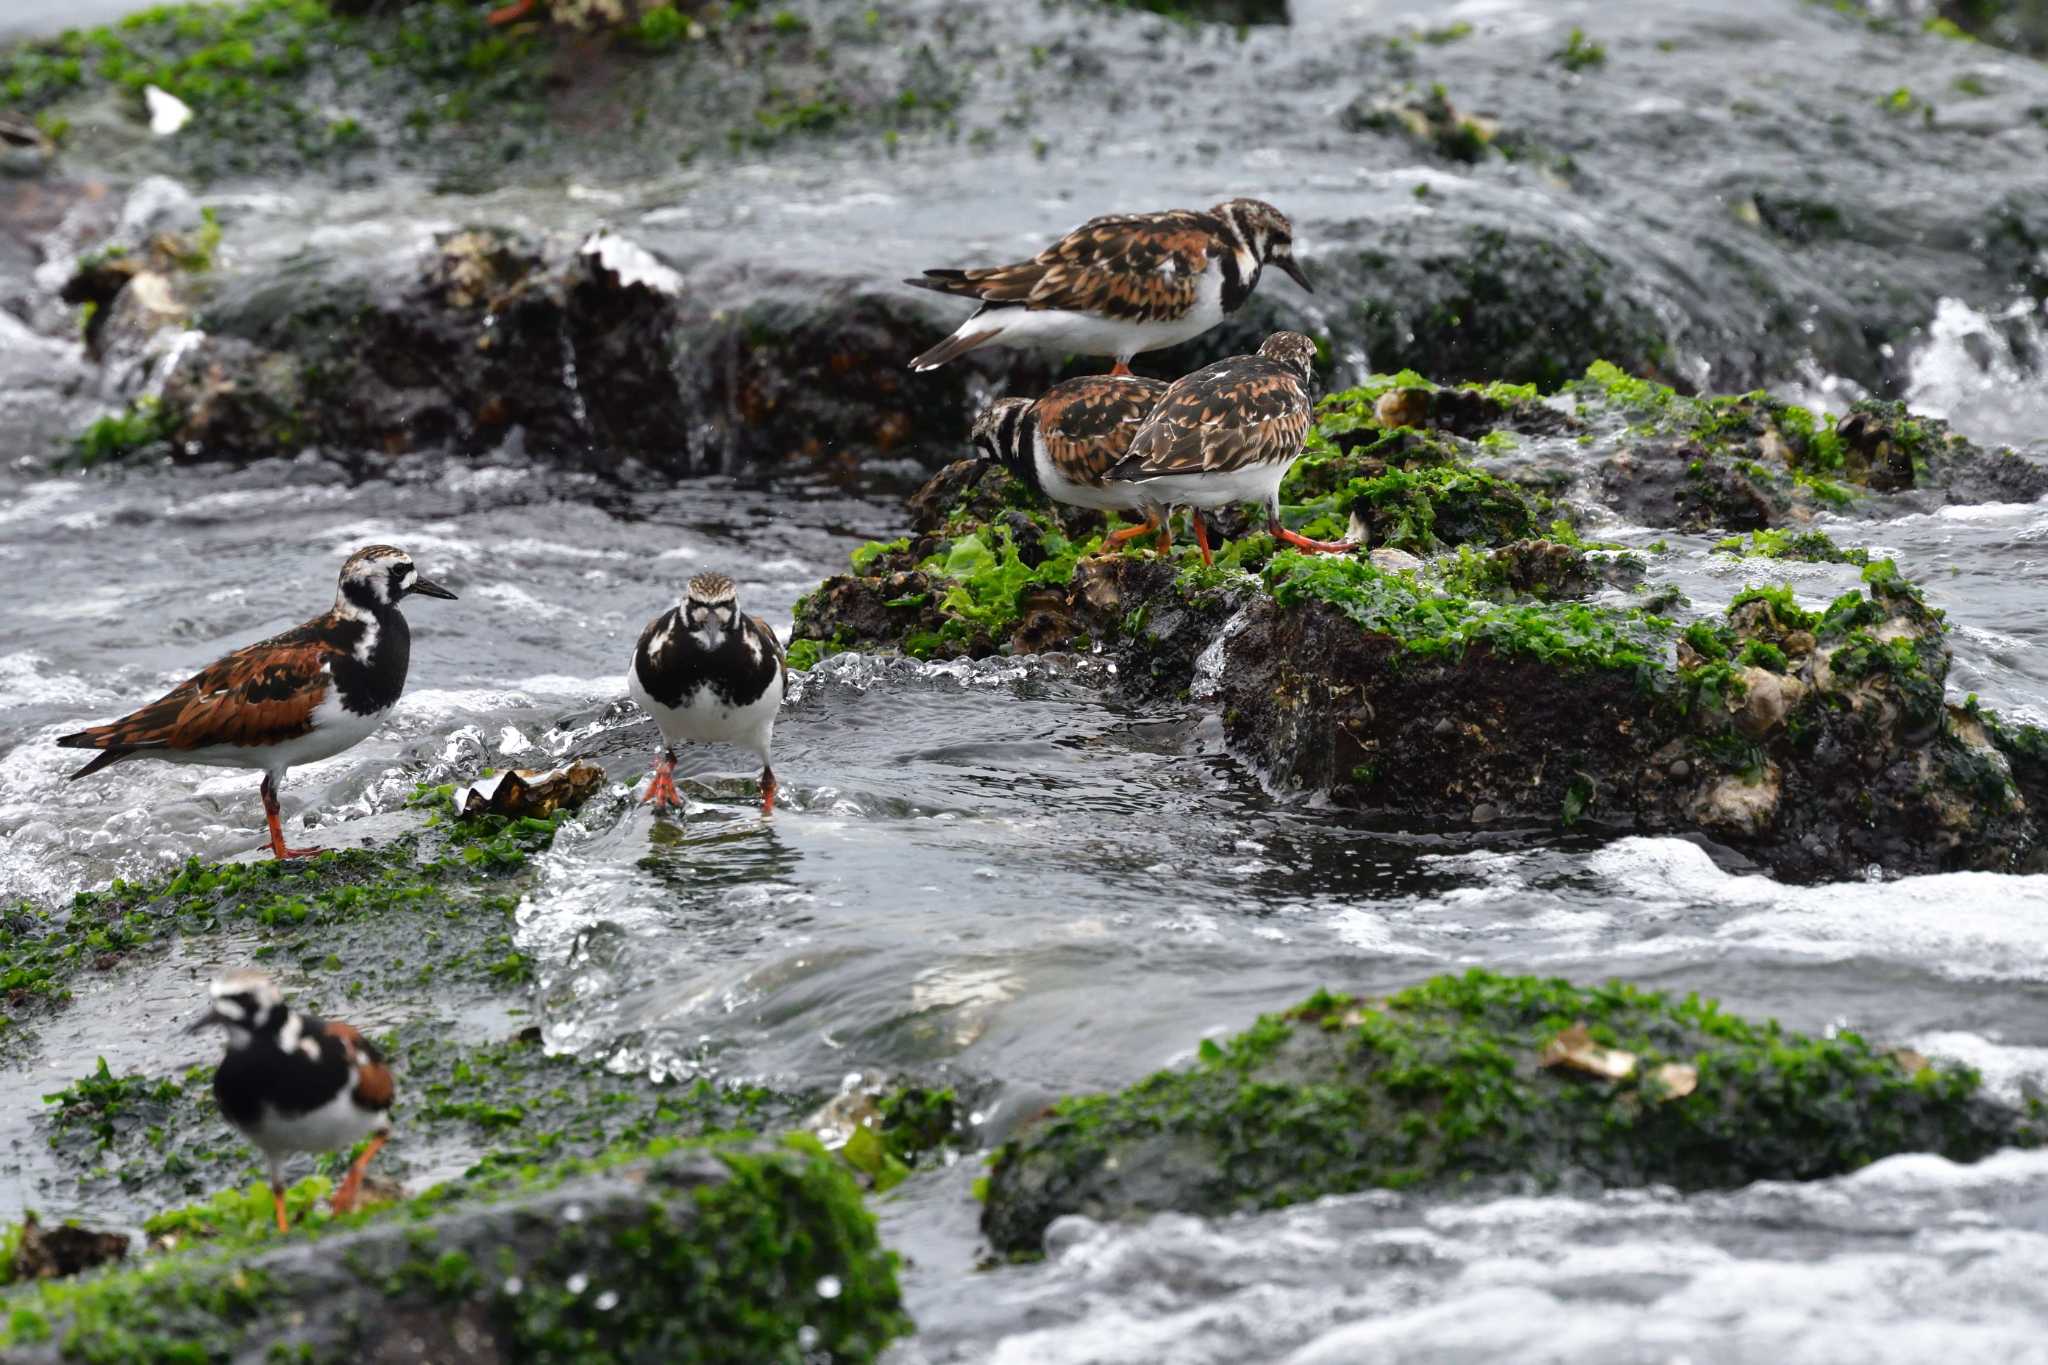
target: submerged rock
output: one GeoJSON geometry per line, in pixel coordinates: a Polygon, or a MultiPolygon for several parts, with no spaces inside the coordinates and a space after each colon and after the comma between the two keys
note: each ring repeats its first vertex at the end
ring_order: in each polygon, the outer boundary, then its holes
{"type": "Polygon", "coordinates": [[[1037,1254],[1048,1223],[1065,1213],[1117,1220],[1168,1211],[1216,1216],[1371,1188],[1445,1189],[1482,1181],[1538,1190],[1587,1179],[1609,1187],[1664,1184],[1687,1190],[1832,1176],[1899,1152],[1931,1151],[1964,1162],[2044,1138],[2038,1119],[1984,1096],[1975,1072],[1900,1059],[1849,1033],[1815,1039],[1721,1013],[1712,1001],[1670,999],[1617,983],[1594,988],[1478,972],[1435,978],[1382,1000],[1320,993],[1221,1045],[1206,1041],[1191,1068],[1158,1073],[1117,1094],[1066,1098],[998,1150],[989,1179],[981,1230],[1000,1253],[1037,1254]]]}
{"type": "Polygon", "coordinates": [[[412,1204],[335,1220],[309,1234],[204,1245],[46,1291],[33,1287],[0,1296],[0,1344],[10,1361],[171,1358],[288,1358],[308,1361],[545,1359],[738,1362],[798,1359],[815,1350],[842,1361],[871,1361],[911,1324],[901,1311],[893,1256],[878,1245],[873,1224],[843,1164],[806,1139],[781,1145],[702,1145],[532,1183],[443,1189],[412,1204]]]}

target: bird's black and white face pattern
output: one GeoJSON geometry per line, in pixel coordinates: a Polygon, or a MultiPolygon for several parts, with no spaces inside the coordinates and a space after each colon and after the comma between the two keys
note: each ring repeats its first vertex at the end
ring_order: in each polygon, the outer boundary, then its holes
{"type": "Polygon", "coordinates": [[[356,551],[345,563],[340,574],[337,607],[373,612],[394,606],[405,597],[416,594],[453,600],[455,595],[423,578],[408,553],[396,547],[385,545],[373,545],[356,551]]]}
{"type": "Polygon", "coordinates": [[[1034,405],[1032,400],[1020,398],[1003,398],[995,401],[979,415],[971,431],[971,439],[980,458],[985,461],[1000,464],[1012,474],[1035,486],[1037,481],[1029,440],[1030,415],[1034,405]]]}
{"type": "Polygon", "coordinates": [[[707,649],[714,648],[723,638],[737,629],[739,616],[734,582],[723,574],[707,573],[691,578],[680,610],[684,628],[701,639],[707,649]]]}
{"type": "Polygon", "coordinates": [[[228,974],[213,981],[210,987],[210,1010],[192,1027],[196,1029],[218,1025],[226,1032],[229,1048],[247,1047],[259,1034],[275,1034],[286,1021],[289,1011],[275,983],[260,972],[247,971],[228,974]]]}
{"type": "Polygon", "coordinates": [[[1312,385],[1316,346],[1310,338],[1300,333],[1285,331],[1270,335],[1261,346],[1259,355],[1287,366],[1298,374],[1305,385],[1312,385]]]}
{"type": "Polygon", "coordinates": [[[1236,199],[1216,207],[1212,212],[1223,221],[1251,259],[1261,264],[1271,264],[1285,273],[1305,290],[1314,292],[1305,272],[1293,256],[1294,233],[1289,219],[1271,204],[1255,199],[1236,199]]]}

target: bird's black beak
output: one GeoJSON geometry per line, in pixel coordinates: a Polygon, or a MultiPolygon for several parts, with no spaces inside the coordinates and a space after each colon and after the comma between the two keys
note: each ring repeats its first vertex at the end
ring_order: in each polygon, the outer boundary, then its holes
{"type": "Polygon", "coordinates": [[[209,1008],[206,1012],[194,1020],[183,1031],[188,1034],[192,1034],[200,1032],[211,1026],[220,1025],[226,1022],[218,1013],[209,1008]]]}
{"type": "Polygon", "coordinates": [[[1314,290],[1302,266],[1290,255],[1277,257],[1273,263],[1305,291],[1313,294],[1314,290]]]}
{"type": "Polygon", "coordinates": [[[408,595],[421,595],[448,600],[458,600],[456,594],[427,580],[421,578],[416,580],[408,591],[408,595]]]}

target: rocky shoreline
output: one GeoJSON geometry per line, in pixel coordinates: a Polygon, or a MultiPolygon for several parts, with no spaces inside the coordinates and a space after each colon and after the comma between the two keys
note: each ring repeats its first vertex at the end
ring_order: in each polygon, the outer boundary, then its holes
{"type": "Polygon", "coordinates": [[[1370,558],[1304,558],[1224,517],[1229,546],[1207,570],[1186,546],[1164,561],[1139,548],[1100,558],[1101,520],[1043,508],[997,468],[962,461],[910,500],[913,536],[855,553],[855,572],[828,580],[798,606],[792,660],[805,665],[839,650],[889,649],[929,658],[1058,651],[1110,653],[1123,691],[1138,700],[1188,695],[1219,710],[1230,746],[1275,790],[1320,792],[1341,806],[1400,820],[1699,835],[1794,882],[1960,869],[2031,871],[2040,865],[2042,732],[1945,697],[1948,625],[1897,567],[1807,527],[1818,512],[1876,516],[1910,496],[1920,505],[2040,497],[2048,476],[2010,451],[1986,451],[1895,405],[1859,404],[1835,423],[1762,395],[1689,398],[1601,365],[1548,401],[1513,387],[1443,389],[1410,375],[1331,395],[1283,494],[1304,534],[1362,538],[1370,558]],[[1751,571],[1725,610],[1701,613],[1657,580],[1659,552],[1584,539],[1574,525],[1596,517],[1681,531],[1747,527],[1720,546],[1751,571]],[[1774,557],[1844,562],[1861,576],[1830,602],[1805,605],[1770,572],[1774,557]]]}
{"type": "MultiPolygon", "coordinates": [[[[1722,864],[1799,883],[1956,870],[2047,871],[2048,735],[1949,692],[1956,628],[1858,527],[1914,512],[2048,497],[2048,469],[1906,407],[1931,317],[1958,296],[1985,310],[1979,344],[2022,352],[2048,288],[2048,74],[2032,14],[1946,4],[1933,24],[1807,4],[1756,27],[1675,17],[1620,35],[1353,26],[1303,37],[1263,0],[1029,6],[902,0],[815,14],[745,5],[629,5],[617,22],[489,28],[473,4],[261,2],[169,11],[0,51],[0,288],[0,412],[35,394],[22,466],[117,479],[124,464],[322,460],[367,479],[408,454],[534,462],[657,483],[715,472],[923,481],[900,521],[797,603],[791,665],[824,674],[868,653],[935,661],[1086,654],[1120,700],[1207,719],[1265,788],[1402,830],[1583,839],[1662,833],[1704,842],[1722,864]],[[1039,503],[997,468],[957,458],[981,403],[1097,366],[992,350],[921,377],[903,367],[960,315],[895,278],[1035,240],[1139,192],[1176,203],[1264,190],[1302,225],[1314,297],[1269,283],[1230,323],[1139,368],[1176,375],[1288,325],[1317,339],[1329,394],[1283,495],[1293,528],[1370,547],[1344,559],[1284,553],[1240,511],[1213,519],[1222,554],[1099,553],[1104,519],[1039,503]],[[1821,375],[1847,409],[1836,419],[1750,386],[1821,375]],[[188,106],[181,132],[149,132],[148,85],[188,106]],[[1700,560],[1732,567],[1725,601],[1692,602],[1700,560]],[[1052,164],[1066,189],[1025,205],[1014,189],[1052,164]],[[1274,165],[1324,168],[1270,187],[1237,183],[1274,165]]],[[[55,1168],[37,1196],[142,1215],[135,1244],[22,1222],[0,1237],[0,1348],[10,1359],[367,1358],[875,1359],[913,1327],[867,1200],[967,1150],[989,1162],[980,1230],[998,1256],[1037,1257],[1053,1220],[1266,1209],[1359,1189],[1707,1188],[1832,1176],[1910,1150],[1965,1160],[2041,1142],[2041,1105],[1991,1099],[1977,1075],[1845,1035],[1806,1038],[1687,999],[1475,971],[1370,999],[1323,992],[1118,1093],[1074,1097],[990,1135],[944,1070],[825,1091],[616,1073],[541,1045],[517,909],[567,819],[615,820],[627,793],[609,782],[581,816],[452,818],[430,787],[407,809],[325,830],[367,846],[300,864],[203,864],[53,904],[0,904],[0,1058],[25,1076],[56,1066],[42,1039],[75,990],[192,946],[286,960],[313,1010],[379,1001],[400,1067],[404,1170],[459,1173],[341,1219],[320,1210],[334,1161],[292,1189],[296,1231],[278,1238],[199,1069],[69,1067],[31,1126],[55,1168]]]]}

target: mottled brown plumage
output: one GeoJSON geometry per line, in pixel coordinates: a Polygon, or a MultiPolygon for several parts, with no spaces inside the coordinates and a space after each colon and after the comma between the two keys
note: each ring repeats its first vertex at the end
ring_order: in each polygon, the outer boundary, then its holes
{"type": "Polygon", "coordinates": [[[1264,265],[1273,264],[1308,290],[1308,278],[1293,256],[1293,229],[1284,213],[1262,201],[1240,197],[1201,211],[1183,210],[1102,216],[1088,221],[1026,261],[966,269],[929,269],[909,285],[979,301],[981,306],[953,334],[911,361],[912,369],[929,370],[987,344],[1032,346],[1056,352],[1116,356],[1115,373],[1125,373],[1132,356],[1189,341],[1237,311],[1257,286],[1264,265]]]}
{"type": "MultiPolygon", "coordinates": [[[[1281,542],[1312,553],[1347,553],[1358,548],[1351,543],[1314,541],[1280,524],[1279,486],[1288,469],[1301,454],[1313,407],[1311,388],[1316,347],[1308,337],[1291,331],[1269,335],[1257,355],[1228,358],[1174,382],[1132,442],[1130,454],[1110,471],[1105,486],[1129,485],[1155,514],[1176,501],[1200,509],[1256,500],[1267,507],[1269,533],[1281,542]]],[[[1205,563],[1212,561],[1205,527],[1198,513],[1192,525],[1205,563]]]]}
{"type": "Polygon", "coordinates": [[[1135,437],[1169,386],[1165,382],[1134,376],[1085,376],[1055,385],[1033,404],[1039,438],[1049,461],[1061,476],[1074,483],[1100,487],[1109,470],[1125,457],[1135,437]]]}
{"type": "MultiPolygon", "coordinates": [[[[1231,357],[1190,374],[1171,385],[1133,441],[1130,453],[1111,473],[1116,480],[1136,481],[1176,474],[1237,471],[1254,465],[1291,463],[1300,453],[1313,409],[1308,376],[1298,362],[1275,358],[1263,348],[1259,355],[1231,357]]],[[[1266,343],[1279,352],[1278,339],[1300,334],[1280,333],[1266,343]]]]}
{"type": "Polygon", "coordinates": [[[1182,316],[1194,305],[1197,282],[1213,257],[1231,249],[1219,221],[1212,213],[1172,210],[1159,213],[1108,215],[1092,219],[1025,262],[963,270],[930,270],[910,284],[991,304],[1076,310],[1122,320],[1152,321],[1182,316]]]}

